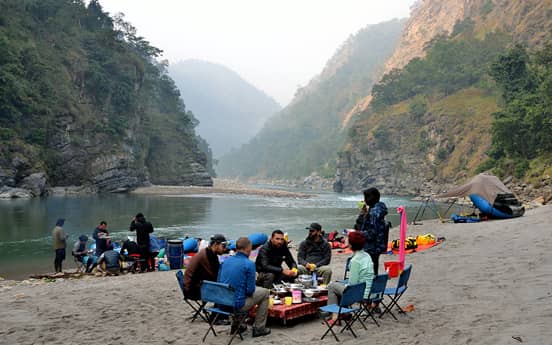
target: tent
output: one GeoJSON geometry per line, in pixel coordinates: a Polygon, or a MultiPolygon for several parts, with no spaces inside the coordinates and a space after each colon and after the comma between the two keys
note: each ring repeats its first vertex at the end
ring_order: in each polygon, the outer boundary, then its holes
{"type": "Polygon", "coordinates": [[[524,215],[524,208],[513,194],[496,176],[484,174],[479,174],[467,183],[457,187],[445,193],[440,194],[435,197],[439,199],[448,198],[455,198],[468,197],[481,212],[493,218],[510,218],[524,215]]]}

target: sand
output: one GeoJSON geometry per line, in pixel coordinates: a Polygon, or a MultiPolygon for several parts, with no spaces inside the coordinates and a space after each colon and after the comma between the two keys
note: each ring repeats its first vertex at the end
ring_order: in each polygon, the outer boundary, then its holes
{"type": "Polygon", "coordinates": [[[145,187],[140,187],[132,191],[131,194],[146,195],[191,195],[214,194],[226,194],[249,195],[253,195],[269,197],[296,198],[306,199],[312,197],[312,196],[306,193],[286,191],[282,190],[262,188],[256,188],[243,184],[236,180],[224,179],[214,179],[214,185],[211,187],[187,186],[178,186],[156,185],[145,187]]]}
{"type": "MultiPolygon", "coordinates": [[[[402,301],[402,305],[413,304],[415,308],[413,312],[400,316],[400,322],[384,316],[379,329],[369,322],[369,331],[359,330],[360,339],[353,339],[350,334],[341,335],[343,344],[369,343],[404,344],[519,344],[519,339],[526,344],[552,344],[552,222],[552,206],[545,206],[530,211],[522,218],[473,224],[443,224],[433,221],[425,221],[423,225],[408,227],[411,234],[430,232],[447,238],[443,244],[423,252],[407,255],[407,263],[413,264],[410,286],[402,301]]],[[[175,271],[113,277],[89,277],[74,280],[66,279],[50,283],[41,281],[18,283],[0,282],[0,344],[199,344],[207,326],[197,321],[191,324],[187,318],[189,311],[182,300],[175,277],[175,271]]],[[[268,344],[316,344],[325,327],[315,317],[285,326],[271,321],[272,334],[263,338],[252,338],[249,330],[243,342],[237,339],[234,344],[253,344],[261,341],[268,344]]],[[[346,255],[333,255],[332,264],[335,269],[334,278],[341,278],[346,255]]],[[[207,337],[207,344],[227,344],[227,327],[219,326],[221,337],[207,337]]],[[[334,344],[335,340],[329,336],[321,343],[334,344]]],[[[398,236],[398,229],[392,229],[391,237],[398,236]]],[[[384,257],[382,262],[393,258],[384,257]]]]}

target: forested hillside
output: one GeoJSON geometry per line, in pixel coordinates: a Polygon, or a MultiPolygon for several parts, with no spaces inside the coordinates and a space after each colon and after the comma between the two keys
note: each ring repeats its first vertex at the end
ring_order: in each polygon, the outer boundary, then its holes
{"type": "MultiPolygon", "coordinates": [[[[416,194],[422,191],[437,191],[446,184],[466,179],[481,171],[491,170],[503,178],[511,177],[532,183],[532,187],[552,186],[550,140],[552,133],[550,110],[550,51],[549,44],[552,25],[550,1],[534,0],[523,3],[515,1],[481,1],[463,4],[462,20],[457,21],[452,30],[436,36],[425,44],[424,57],[411,59],[403,68],[390,70],[372,89],[370,106],[355,117],[348,134],[349,138],[338,158],[338,173],[346,190],[357,190],[374,184],[388,192],[416,194]]],[[[433,13],[437,18],[442,7],[435,1],[426,1],[419,13],[433,13]]],[[[435,20],[431,17],[412,17],[409,27],[423,27],[424,22],[435,20]]]]}
{"type": "Polygon", "coordinates": [[[279,113],[268,120],[261,132],[239,150],[235,150],[220,159],[217,172],[224,176],[299,177],[310,175],[314,170],[325,176],[333,176],[335,172],[335,154],[345,139],[342,127],[351,108],[359,99],[368,93],[382,71],[384,61],[392,53],[405,22],[404,20],[395,20],[368,26],[349,38],[329,61],[323,71],[306,86],[297,90],[295,97],[290,104],[279,113]]]}
{"type": "Polygon", "coordinates": [[[273,99],[243,79],[235,72],[221,65],[198,60],[185,60],[169,66],[169,72],[178,87],[185,102],[194,112],[199,121],[197,132],[210,143],[215,157],[219,157],[232,149],[237,148],[249,141],[262,127],[267,119],[281,109],[280,105],[273,99]]]}
{"type": "Polygon", "coordinates": [[[212,181],[207,171],[209,147],[194,131],[197,121],[180,100],[178,90],[166,70],[166,65],[155,60],[161,52],[136,34],[136,30],[122,19],[107,16],[97,1],[84,2],[71,0],[2,0],[0,15],[0,185],[4,190],[15,187],[25,188],[35,195],[43,195],[48,186],[75,186],[90,191],[125,191],[143,183],[211,185],[212,181]]]}

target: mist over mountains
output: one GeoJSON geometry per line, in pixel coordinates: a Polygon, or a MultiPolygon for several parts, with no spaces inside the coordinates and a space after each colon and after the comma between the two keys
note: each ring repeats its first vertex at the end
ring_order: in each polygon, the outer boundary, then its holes
{"type": "Polygon", "coordinates": [[[181,96],[189,108],[193,109],[194,115],[200,122],[197,129],[198,133],[211,145],[214,157],[219,157],[232,149],[236,148],[249,141],[262,127],[269,117],[280,110],[281,106],[272,98],[242,78],[235,72],[224,66],[206,61],[196,60],[184,60],[169,66],[169,72],[181,92],[181,96]]]}

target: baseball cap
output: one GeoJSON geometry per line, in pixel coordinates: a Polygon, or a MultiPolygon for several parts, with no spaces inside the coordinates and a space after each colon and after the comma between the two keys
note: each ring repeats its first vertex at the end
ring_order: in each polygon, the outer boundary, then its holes
{"type": "Polygon", "coordinates": [[[310,231],[311,230],[321,231],[322,230],[322,226],[318,223],[311,223],[310,226],[305,228],[306,229],[310,231]]]}
{"type": "Polygon", "coordinates": [[[220,234],[216,234],[210,237],[210,242],[213,243],[227,244],[227,241],[224,235],[220,234]]]}

